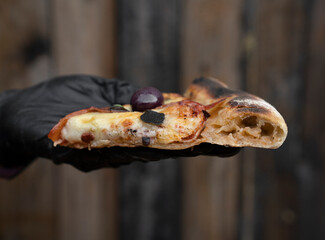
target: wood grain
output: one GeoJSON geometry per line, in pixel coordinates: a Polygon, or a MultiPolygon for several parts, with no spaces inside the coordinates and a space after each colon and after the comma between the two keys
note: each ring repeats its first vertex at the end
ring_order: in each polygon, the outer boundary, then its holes
{"type": "MultiPolygon", "coordinates": [[[[324,211],[320,202],[323,198],[323,192],[318,186],[322,180],[320,176],[321,171],[318,167],[321,161],[318,148],[310,148],[305,139],[303,133],[306,126],[311,125],[316,127],[315,123],[307,123],[304,119],[304,115],[308,120],[314,110],[306,110],[312,108],[311,102],[305,102],[307,97],[319,92],[313,83],[320,81],[321,71],[309,62],[311,47],[311,40],[322,41],[319,35],[323,32],[319,23],[321,19],[314,19],[324,14],[324,8],[315,7],[318,1],[250,1],[253,10],[249,13],[245,35],[252,44],[247,48],[246,61],[247,73],[245,77],[247,90],[264,98],[270,102],[282,113],[288,124],[289,134],[285,144],[279,149],[275,151],[258,150],[256,156],[256,180],[255,217],[254,222],[255,228],[254,239],[321,239],[323,219],[317,210],[324,211]],[[316,77],[310,77],[310,74],[316,70],[316,77]],[[314,155],[309,154],[312,150],[314,155]],[[306,88],[309,92],[307,96],[306,88]]],[[[323,51],[323,45],[318,44],[316,52],[323,51]]],[[[318,64],[323,64],[323,59],[317,58],[318,64]]],[[[315,141],[321,142],[321,139],[315,141]]]]}
{"type": "MultiPolygon", "coordinates": [[[[49,52],[50,50],[48,30],[47,11],[48,1],[33,0],[28,2],[19,0],[12,1],[0,1],[0,91],[12,88],[22,88],[49,78],[50,60],[49,52]]],[[[39,159],[17,178],[10,181],[0,179],[0,239],[55,239],[56,218],[56,214],[53,208],[55,201],[55,190],[54,186],[56,170],[51,162],[43,159],[39,159]]]]}
{"type": "MultiPolygon", "coordinates": [[[[22,88],[41,81],[49,77],[50,62],[49,49],[49,38],[47,30],[47,7],[48,1],[34,0],[28,1],[14,0],[12,1],[0,1],[0,8],[0,90],[3,91],[12,88],[22,88]]],[[[10,181],[0,179],[0,239],[55,239],[56,215],[53,208],[55,200],[55,192],[53,188],[55,180],[55,168],[52,163],[43,159],[40,159],[27,168],[28,169],[18,177],[10,181]]]]}
{"type": "Polygon", "coordinates": [[[151,84],[163,91],[177,91],[179,86],[179,49],[181,43],[179,37],[179,20],[180,15],[179,1],[165,0],[154,1],[146,0],[136,1],[126,0],[118,1],[118,16],[119,28],[118,38],[119,78],[132,82],[141,86],[151,84]]]}
{"type": "MultiPolygon", "coordinates": [[[[227,1],[217,0],[219,1],[205,0],[200,1],[190,0],[183,1],[182,31],[181,40],[182,44],[181,59],[181,73],[182,89],[186,88],[194,78],[203,75],[212,75],[224,81],[232,87],[239,86],[239,56],[240,42],[239,40],[240,28],[239,20],[240,16],[240,1],[235,0],[227,1]]],[[[183,177],[184,185],[182,202],[183,208],[183,222],[182,233],[184,239],[236,239],[237,235],[238,175],[239,166],[238,157],[227,159],[201,157],[197,159],[187,159],[183,161],[183,177]]]]}
{"type": "Polygon", "coordinates": [[[324,80],[325,72],[325,45],[323,44],[325,40],[325,2],[319,0],[314,2],[310,7],[308,39],[306,47],[308,51],[305,76],[306,80],[305,85],[304,121],[303,138],[304,149],[301,161],[298,168],[297,173],[300,188],[299,195],[299,203],[300,208],[299,221],[299,231],[300,239],[323,239],[325,235],[325,188],[323,187],[325,182],[325,152],[324,148],[325,138],[325,134],[322,130],[325,119],[325,115],[324,111],[318,111],[319,104],[324,102],[324,94],[325,84],[324,80]]]}
{"type": "Polygon", "coordinates": [[[81,73],[99,75],[106,77],[115,77],[116,73],[116,19],[115,2],[112,0],[101,0],[84,1],[76,0],[68,1],[58,0],[52,0],[52,9],[51,13],[52,19],[52,29],[51,33],[53,38],[53,50],[54,62],[57,74],[66,74],[81,73]]]}
{"type": "MultiPolygon", "coordinates": [[[[75,0],[71,1],[57,0],[53,0],[51,13],[52,21],[53,52],[55,68],[55,75],[79,73],[98,75],[106,77],[112,77],[115,73],[115,53],[114,46],[115,42],[114,27],[114,17],[115,10],[113,1],[95,0],[97,1],[81,1],[75,0]]],[[[86,174],[78,171],[69,166],[61,166],[60,173],[57,177],[59,187],[57,192],[58,196],[56,210],[58,213],[58,222],[57,229],[58,239],[116,239],[118,235],[118,226],[116,221],[118,212],[117,195],[117,171],[105,169],[86,174]]]]}

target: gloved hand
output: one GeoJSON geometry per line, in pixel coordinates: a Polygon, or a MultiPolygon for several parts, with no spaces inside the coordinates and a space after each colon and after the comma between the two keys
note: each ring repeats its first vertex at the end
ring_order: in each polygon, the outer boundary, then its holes
{"type": "Polygon", "coordinates": [[[10,178],[17,174],[26,166],[36,158],[41,157],[51,159],[55,164],[67,163],[72,165],[82,171],[88,171],[105,167],[115,167],[135,161],[153,161],[173,157],[205,155],[224,156],[230,156],[238,153],[239,149],[208,144],[202,144],[191,149],[183,150],[161,150],[141,147],[137,148],[128,148],[126,152],[122,147],[117,147],[87,150],[72,149],[64,147],[53,147],[52,141],[48,139],[47,135],[52,128],[61,118],[70,113],[78,110],[88,108],[92,106],[100,108],[110,106],[114,104],[125,104],[129,103],[131,96],[138,88],[125,82],[112,79],[107,79],[84,75],[74,75],[70,76],[58,77],[29,88],[21,90],[11,90],[0,94],[0,167],[0,176],[10,178]]]}

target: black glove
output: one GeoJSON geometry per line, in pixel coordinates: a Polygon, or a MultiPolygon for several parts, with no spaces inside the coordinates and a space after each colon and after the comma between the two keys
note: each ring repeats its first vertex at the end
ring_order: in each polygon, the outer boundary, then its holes
{"type": "Polygon", "coordinates": [[[129,148],[125,152],[125,148],[117,147],[87,150],[72,149],[64,147],[53,147],[53,142],[46,137],[52,128],[61,118],[70,113],[78,110],[88,108],[92,106],[100,108],[110,106],[114,104],[125,104],[129,103],[131,97],[137,88],[125,82],[111,79],[82,75],[74,75],[72,76],[58,77],[29,88],[21,90],[11,90],[0,94],[0,166],[6,168],[6,171],[0,169],[0,176],[8,177],[15,175],[13,172],[19,172],[32,161],[37,157],[41,157],[51,159],[57,164],[64,163],[68,163],[82,171],[88,171],[105,167],[114,167],[135,161],[154,161],[172,157],[205,155],[224,156],[230,156],[236,154],[240,149],[208,144],[202,144],[191,149],[183,150],[161,150],[141,147],[137,148],[129,148]]]}

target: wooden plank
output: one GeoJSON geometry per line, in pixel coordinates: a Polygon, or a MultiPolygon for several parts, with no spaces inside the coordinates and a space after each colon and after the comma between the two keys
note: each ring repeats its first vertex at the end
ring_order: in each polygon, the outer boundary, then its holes
{"type": "Polygon", "coordinates": [[[302,161],[299,163],[298,172],[299,185],[300,189],[299,194],[299,200],[300,210],[299,217],[300,226],[299,231],[300,239],[323,239],[325,235],[325,188],[323,187],[325,182],[325,151],[324,147],[325,139],[325,134],[322,130],[325,119],[325,115],[324,111],[319,111],[318,107],[324,102],[324,94],[325,84],[324,80],[325,72],[325,2],[320,0],[316,0],[310,8],[308,35],[307,49],[308,49],[305,74],[306,79],[305,88],[304,122],[303,139],[304,149],[302,161]]]}
{"type": "Polygon", "coordinates": [[[119,62],[119,77],[124,80],[130,81],[139,85],[144,86],[150,84],[155,86],[164,91],[176,91],[179,86],[179,49],[180,45],[179,38],[179,1],[163,0],[158,1],[142,0],[138,2],[127,0],[118,1],[118,18],[119,24],[118,28],[119,62]]]}
{"type": "MultiPolygon", "coordinates": [[[[118,52],[119,72],[118,76],[122,79],[143,86],[154,86],[164,91],[177,91],[179,71],[178,64],[179,55],[178,51],[179,43],[178,31],[179,25],[179,10],[178,1],[166,0],[155,1],[145,0],[137,1],[123,0],[118,2],[118,16],[119,24],[118,28],[119,48],[118,52]]],[[[121,168],[120,209],[121,213],[120,228],[120,239],[180,239],[180,179],[179,162],[175,160],[164,160],[164,161],[145,164],[141,163],[135,163],[121,168]]]]}
{"type": "Polygon", "coordinates": [[[48,53],[49,49],[47,26],[48,23],[46,15],[48,1],[33,0],[28,3],[21,0],[16,0],[12,1],[0,1],[0,27],[1,31],[0,38],[1,43],[0,48],[0,77],[1,91],[13,88],[20,88],[28,86],[33,83],[38,82],[47,78],[50,66],[48,53]],[[39,75],[32,74],[37,71],[39,75]]]}
{"type": "MultiPolygon", "coordinates": [[[[47,27],[48,23],[47,18],[47,7],[48,1],[36,0],[27,1],[19,0],[14,0],[10,1],[0,1],[0,27],[1,31],[0,38],[0,90],[2,91],[13,88],[22,88],[41,81],[49,77],[50,62],[47,27]]],[[[55,192],[53,188],[56,167],[49,161],[43,159],[39,159],[29,167],[26,171],[16,178],[10,181],[0,180],[0,239],[55,239],[55,219],[56,214],[53,208],[55,197],[55,192]]]]}
{"type": "MultiPolygon", "coordinates": [[[[240,40],[239,42],[240,27],[239,23],[240,17],[240,1],[236,0],[227,1],[217,0],[219,1],[205,0],[199,1],[191,0],[183,1],[183,14],[182,21],[183,25],[181,41],[182,45],[181,60],[181,77],[183,89],[187,87],[194,78],[203,75],[211,75],[221,79],[227,83],[232,87],[238,87],[240,79],[239,73],[240,40]]],[[[197,159],[186,159],[183,163],[183,177],[184,185],[182,202],[183,208],[183,223],[182,232],[184,239],[237,239],[237,234],[238,176],[239,158],[235,157],[228,159],[201,157],[197,159]]]]}
{"type": "MultiPolygon", "coordinates": [[[[52,0],[52,23],[53,49],[54,63],[56,67],[55,75],[75,73],[81,73],[99,75],[106,77],[111,77],[115,75],[115,49],[114,22],[115,11],[114,2],[101,0],[93,1],[78,1],[52,0]]],[[[59,188],[57,189],[58,233],[58,239],[116,239],[118,235],[117,210],[117,170],[107,170],[107,169],[85,174],[69,166],[60,166],[60,174],[57,179],[59,188]]]]}
{"type": "Polygon", "coordinates": [[[54,61],[56,68],[56,73],[61,74],[66,74],[81,73],[99,75],[106,77],[115,77],[116,71],[116,50],[115,22],[116,24],[115,2],[112,0],[107,1],[103,0],[86,1],[74,0],[70,1],[58,0],[52,0],[52,21],[53,51],[54,61]]]}
{"type": "MultiPolygon", "coordinates": [[[[246,47],[246,84],[247,90],[264,98],[273,104],[283,115],[289,125],[289,134],[285,143],[280,149],[273,151],[258,150],[256,154],[256,178],[255,217],[254,222],[255,228],[254,239],[321,239],[321,226],[322,220],[315,208],[305,209],[308,204],[318,205],[317,202],[310,200],[322,196],[323,192],[318,186],[320,178],[320,172],[316,170],[321,158],[310,160],[315,156],[309,156],[304,152],[308,148],[303,139],[304,116],[306,116],[303,106],[310,106],[305,101],[306,91],[306,85],[310,80],[306,77],[306,73],[312,71],[307,68],[308,58],[310,31],[315,23],[311,22],[316,1],[300,1],[286,0],[266,1],[251,1],[253,11],[248,22],[249,26],[246,28],[245,36],[249,43],[246,47]],[[308,225],[309,220],[314,223],[308,225]]],[[[319,44],[318,52],[323,45],[319,44]]],[[[321,81],[319,77],[313,81],[321,81]]]]}

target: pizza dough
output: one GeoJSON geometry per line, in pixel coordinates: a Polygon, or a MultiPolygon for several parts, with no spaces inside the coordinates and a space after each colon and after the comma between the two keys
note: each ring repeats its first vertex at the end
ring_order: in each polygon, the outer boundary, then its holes
{"type": "Polygon", "coordinates": [[[278,111],[271,105],[259,97],[252,95],[242,91],[233,90],[227,87],[228,86],[214,78],[205,78],[201,78],[195,79],[184,95],[188,98],[207,106],[207,110],[211,116],[207,121],[205,128],[201,135],[204,139],[204,141],[220,145],[226,145],[234,147],[249,147],[272,148],[277,148],[281,146],[285,139],[288,131],[285,121],[278,111]]]}

